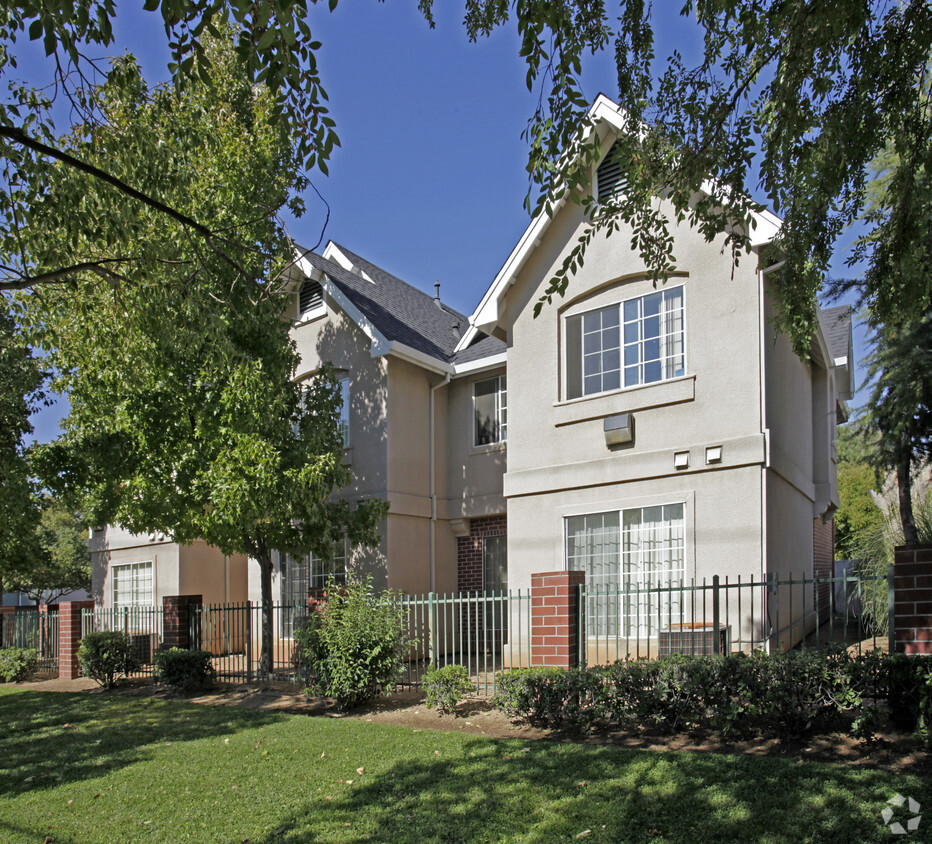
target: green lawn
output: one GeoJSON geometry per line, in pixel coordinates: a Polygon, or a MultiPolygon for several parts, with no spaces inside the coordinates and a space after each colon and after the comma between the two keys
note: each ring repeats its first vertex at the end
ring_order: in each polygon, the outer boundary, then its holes
{"type": "Polygon", "coordinates": [[[932,823],[909,836],[892,836],[879,817],[886,801],[899,791],[932,808],[931,787],[916,776],[768,758],[640,751],[552,742],[494,741],[452,732],[417,731],[356,720],[275,714],[117,696],[41,692],[0,688],[0,842],[115,842],[319,842],[586,841],[793,842],[924,841],[932,823]]]}

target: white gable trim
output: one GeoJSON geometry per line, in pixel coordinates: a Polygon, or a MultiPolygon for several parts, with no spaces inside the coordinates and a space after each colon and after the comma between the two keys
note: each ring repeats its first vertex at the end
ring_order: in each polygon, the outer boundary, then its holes
{"type": "Polygon", "coordinates": [[[322,254],[323,258],[331,261],[344,269],[370,283],[375,284],[374,280],[360,267],[353,263],[339,248],[331,239],[327,244],[322,254]]]}
{"type": "MultiPolygon", "coordinates": [[[[490,334],[502,318],[502,305],[508,290],[515,282],[519,273],[549,227],[555,214],[540,213],[531,222],[488,289],[469,320],[469,327],[456,347],[456,352],[465,349],[480,332],[490,334]]],[[[589,118],[600,127],[607,126],[617,134],[628,129],[627,117],[616,104],[601,93],[596,99],[589,111],[589,118]]],[[[772,241],[778,232],[781,224],[779,219],[768,210],[752,212],[750,220],[752,247],[758,247],[772,241]]],[[[702,184],[702,191],[709,193],[712,189],[712,182],[708,180],[702,184]]],[[[565,197],[555,204],[554,212],[559,210],[566,201],[565,197]]]]}
{"type": "Polygon", "coordinates": [[[306,277],[319,282],[326,293],[333,301],[370,339],[370,354],[373,358],[389,355],[411,362],[435,372],[446,374],[452,374],[454,370],[452,366],[401,342],[388,340],[354,304],[349,300],[338,286],[331,281],[325,272],[313,266],[303,254],[298,256],[297,263],[306,277]]]}

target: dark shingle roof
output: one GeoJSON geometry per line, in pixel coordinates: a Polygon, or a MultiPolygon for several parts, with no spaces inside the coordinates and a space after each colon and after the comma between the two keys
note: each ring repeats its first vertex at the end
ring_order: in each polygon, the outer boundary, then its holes
{"type": "MultiPolygon", "coordinates": [[[[454,362],[454,350],[462,334],[468,327],[468,318],[445,305],[439,306],[434,298],[341,246],[335,244],[342,253],[371,280],[346,270],[341,266],[314,253],[306,253],[305,257],[315,267],[325,273],[330,280],[389,341],[397,341],[446,363],[454,362]]],[[[487,337],[489,342],[483,341],[456,355],[456,362],[461,362],[460,355],[469,354],[462,360],[474,360],[505,351],[504,343],[487,337]]]]}
{"type": "Polygon", "coordinates": [[[849,342],[852,314],[852,308],[848,304],[820,310],[820,319],[830,353],[833,359],[837,359],[841,357],[848,357],[850,353],[849,342]]]}

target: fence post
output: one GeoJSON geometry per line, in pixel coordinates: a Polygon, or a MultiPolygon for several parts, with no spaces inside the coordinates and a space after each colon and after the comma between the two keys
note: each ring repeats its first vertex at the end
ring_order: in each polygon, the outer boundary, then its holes
{"type": "Polygon", "coordinates": [[[712,587],[713,591],[712,595],[713,629],[713,655],[720,655],[721,651],[720,632],[720,579],[719,575],[713,575],[712,582],[712,587]]]}
{"type": "Polygon", "coordinates": [[[435,602],[435,592],[428,592],[428,659],[429,665],[433,668],[437,668],[436,655],[437,651],[435,638],[436,636],[436,624],[435,613],[436,609],[435,602]]]}
{"type": "Polygon", "coordinates": [[[64,602],[59,605],[59,678],[68,680],[77,679],[80,675],[80,667],[77,655],[82,636],[83,613],[85,609],[92,609],[94,605],[92,601],[79,601],[77,602],[64,602]]]}
{"type": "Polygon", "coordinates": [[[532,629],[532,664],[568,668],[577,666],[580,651],[578,637],[585,634],[579,630],[585,626],[577,603],[580,585],[585,584],[585,571],[561,571],[532,574],[532,605],[531,609],[532,629]]]}
{"type": "Polygon", "coordinates": [[[246,601],[246,645],[245,649],[246,653],[246,678],[247,682],[252,682],[253,678],[252,655],[252,601],[246,601]]]}

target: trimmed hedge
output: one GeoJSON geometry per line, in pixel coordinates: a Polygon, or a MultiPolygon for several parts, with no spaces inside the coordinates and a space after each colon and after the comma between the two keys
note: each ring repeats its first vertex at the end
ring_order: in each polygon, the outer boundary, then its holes
{"type": "Polygon", "coordinates": [[[0,649],[0,682],[20,682],[27,679],[38,670],[39,662],[39,656],[37,650],[15,647],[0,649]]]}
{"type": "Polygon", "coordinates": [[[717,657],[674,655],[654,660],[620,661],[610,666],[580,669],[538,668],[507,671],[496,675],[497,692],[492,702],[510,716],[541,727],[572,730],[612,730],[645,727],[665,732],[715,730],[727,735],[765,735],[786,738],[842,728],[859,737],[870,735],[879,720],[878,700],[889,699],[894,722],[910,729],[918,727],[927,740],[932,726],[932,658],[891,656],[874,651],[855,657],[842,650],[803,650],[769,655],[761,651],[746,655],[740,653],[717,657]]]}
{"type": "Polygon", "coordinates": [[[211,654],[201,650],[191,650],[172,648],[158,652],[154,661],[156,680],[181,692],[188,692],[204,688],[212,683],[216,675],[211,654]]]}

